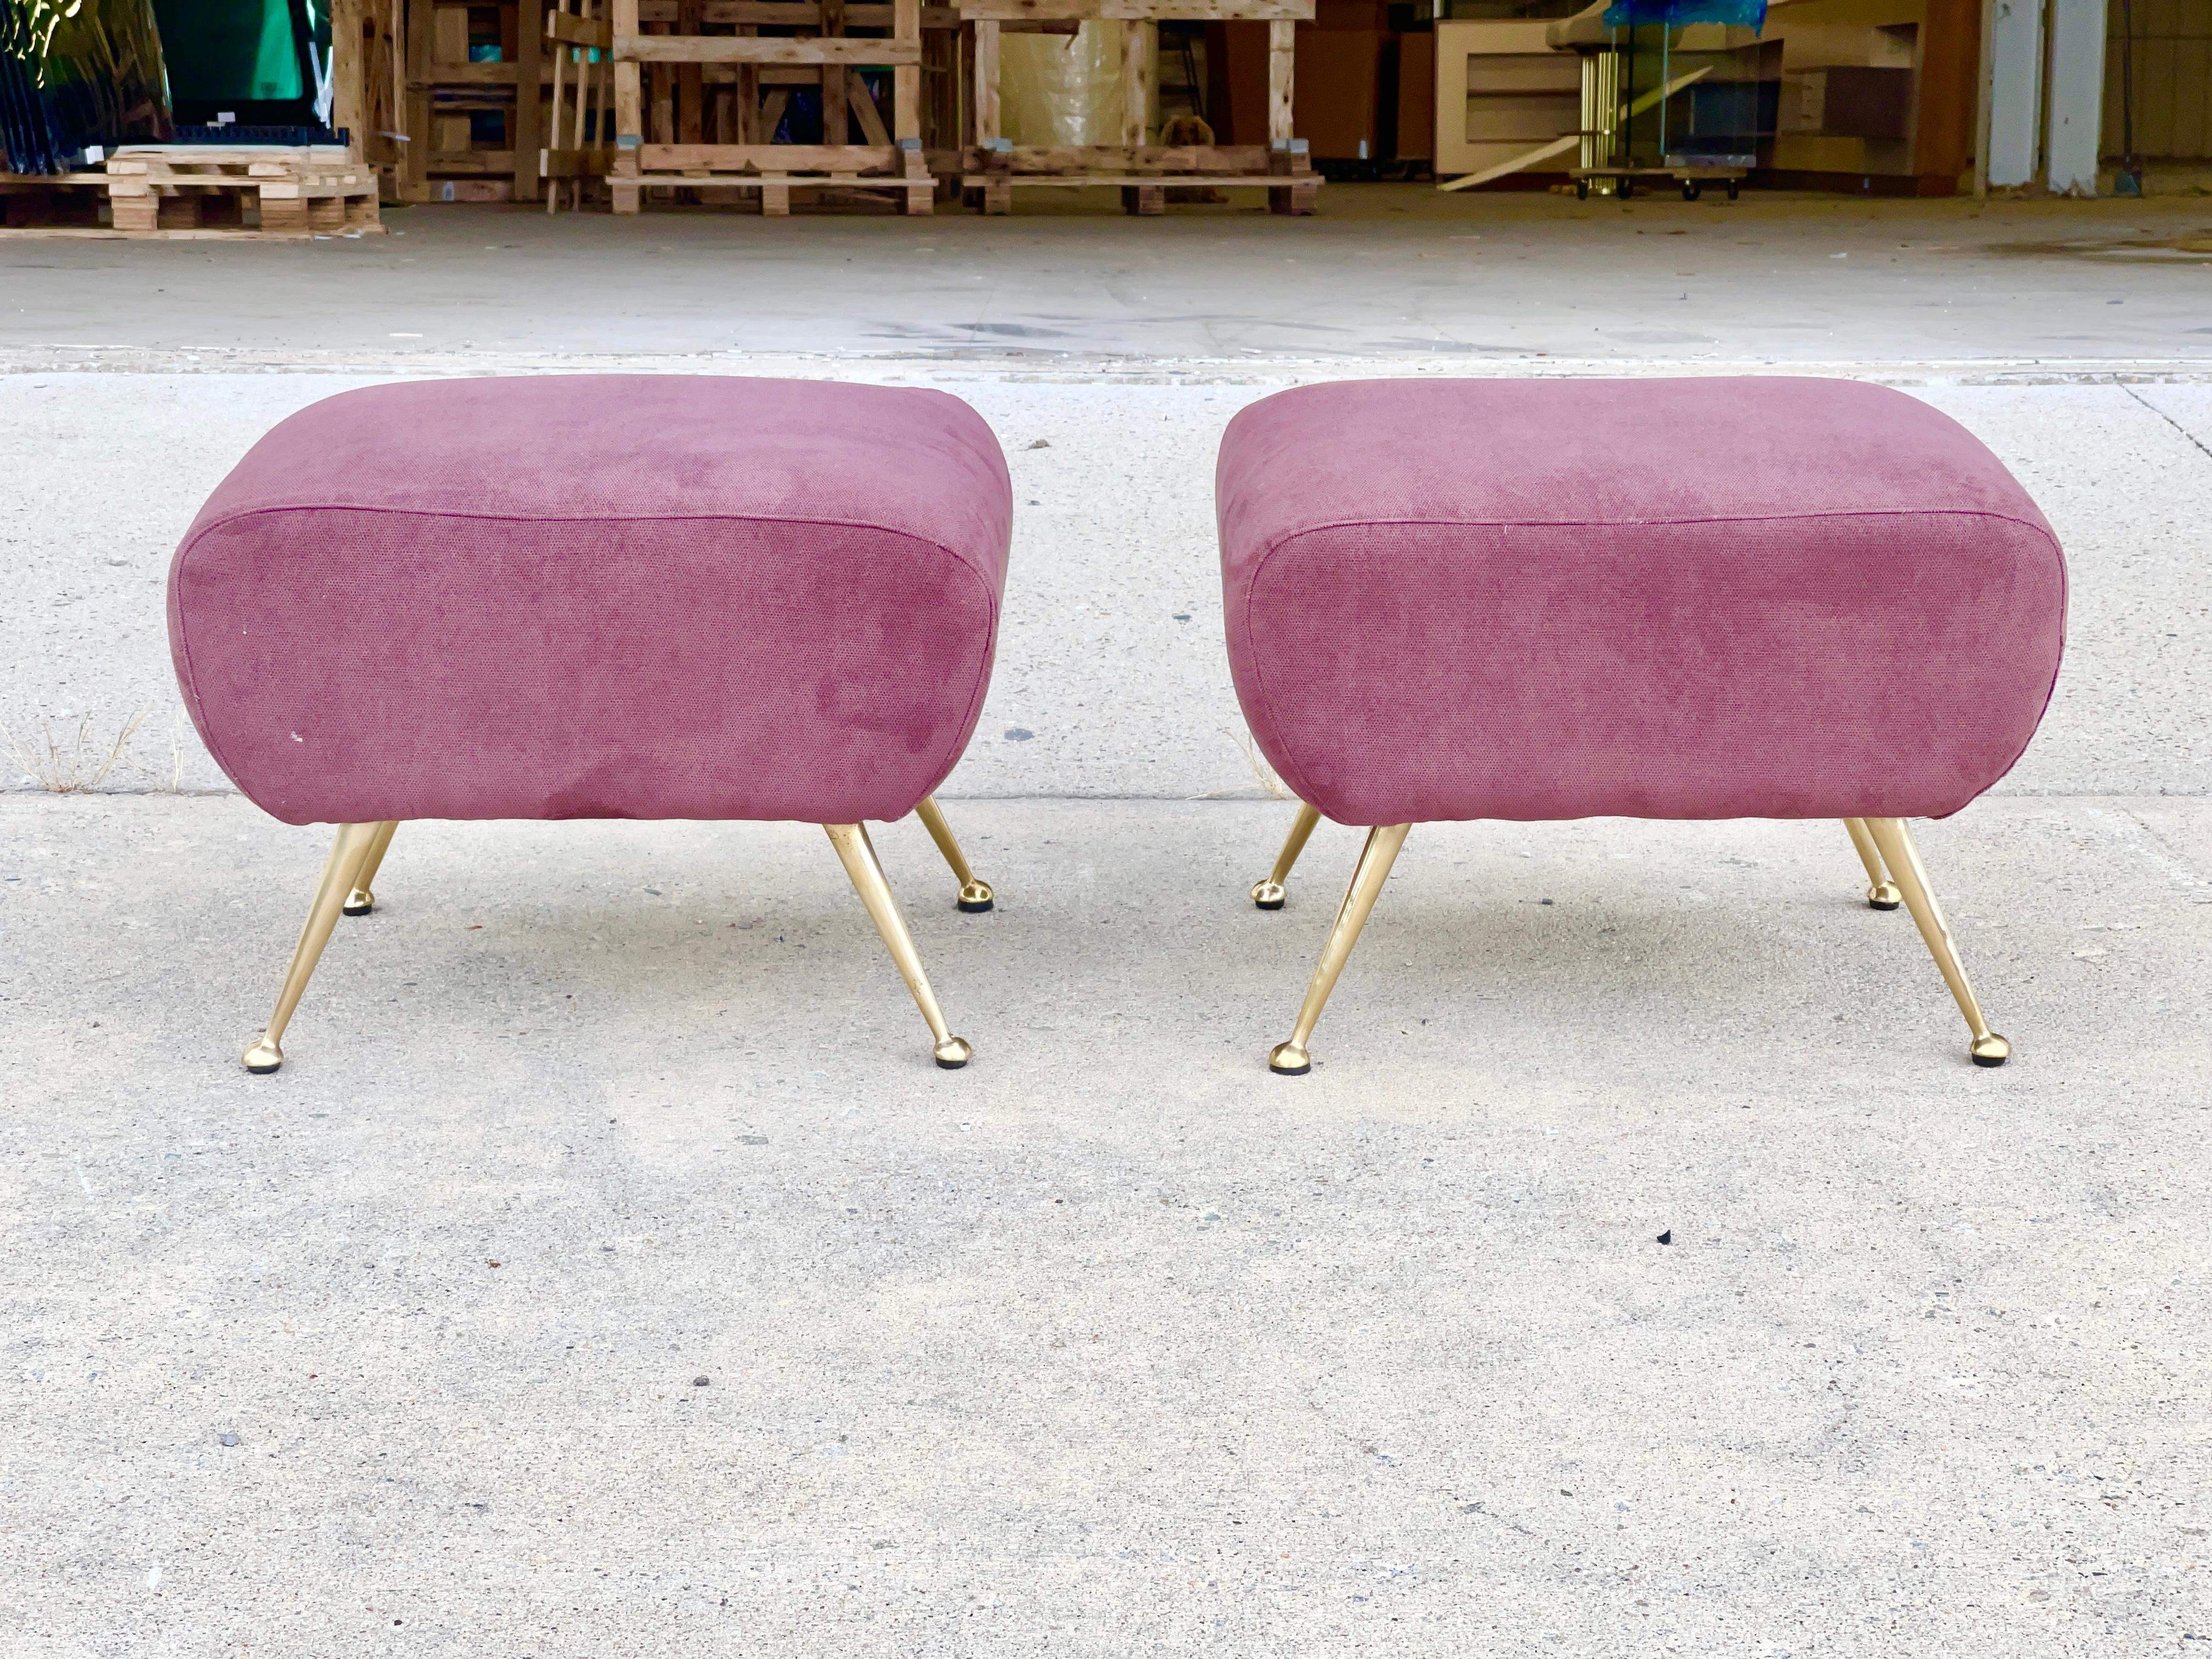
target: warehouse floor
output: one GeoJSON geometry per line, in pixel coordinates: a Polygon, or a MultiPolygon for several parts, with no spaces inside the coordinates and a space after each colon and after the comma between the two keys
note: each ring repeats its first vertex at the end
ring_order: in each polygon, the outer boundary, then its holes
{"type": "Polygon", "coordinates": [[[1574,203],[1333,186],[1312,222],[1255,216],[609,220],[473,208],[395,211],[390,239],[303,246],[0,241],[0,1654],[986,1656],[2042,1659],[2195,1651],[2212,1633],[2205,1217],[2212,1199],[2212,622],[2203,525],[2212,469],[2212,204],[1574,203]],[[1310,1078],[1268,1076],[1358,842],[1324,824],[1276,915],[1248,902],[1290,814],[1247,748],[1223,657],[1210,491],[1221,425],[1255,397],[1327,374],[1711,372],[1783,365],[1899,384],[1981,435],[2039,500],[2069,551],[2069,654],[2045,728],[1998,793],[1919,834],[1971,973],[2016,1058],[1984,1072],[1907,918],[1870,913],[1841,827],[1826,823],[1453,825],[1417,830],[1320,1029],[1310,1078]],[[997,676],[947,805],[1000,908],[964,917],[917,825],[878,835],[938,990],[976,1061],[946,1074],[818,830],[805,825],[410,824],[307,994],[275,1078],[241,1072],[327,843],[230,793],[176,705],[161,608],[167,556],[205,492],[275,420],[346,386],[410,375],[633,366],[933,384],[974,402],[1009,452],[1018,513],[997,676]]]}
{"type": "Polygon", "coordinates": [[[702,210],[671,210],[634,221],[516,208],[438,206],[388,210],[389,236],[304,246],[0,240],[0,362],[143,362],[143,354],[259,362],[530,365],[552,356],[693,360],[730,354],[1006,359],[1052,363],[1431,361],[1462,373],[1536,362],[1844,364],[2183,360],[2212,366],[2212,198],[2001,204],[1749,195],[1736,204],[1667,197],[1583,204],[1547,194],[1446,195],[1422,185],[1332,185],[1316,219],[1286,222],[1251,208],[1177,208],[1164,220],[1129,220],[1102,204],[1045,200],[1003,220],[944,210],[926,224],[877,214],[827,214],[778,221],[702,210]]]}

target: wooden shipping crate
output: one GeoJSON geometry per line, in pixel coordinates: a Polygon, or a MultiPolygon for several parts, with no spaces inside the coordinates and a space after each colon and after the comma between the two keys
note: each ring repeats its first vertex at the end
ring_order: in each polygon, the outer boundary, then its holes
{"type": "MultiPolygon", "coordinates": [[[[613,152],[606,179],[616,214],[637,214],[649,195],[757,196],[763,215],[787,215],[793,190],[811,190],[827,200],[859,195],[884,198],[909,216],[930,213],[939,187],[923,147],[924,7],[920,0],[676,0],[667,21],[656,21],[669,0],[610,0],[613,152]],[[810,144],[774,142],[794,89],[802,85],[819,89],[823,142],[810,144]],[[882,107],[862,70],[890,70],[890,109],[882,107]]],[[[957,21],[947,12],[934,21],[942,31],[957,21]]]]}
{"type": "Polygon", "coordinates": [[[1316,0],[957,0],[959,12],[972,25],[973,143],[965,153],[962,185],[972,201],[986,214],[1010,213],[1016,188],[1119,185],[1125,211],[1148,216],[1164,213],[1171,188],[1261,188],[1273,212],[1300,216],[1312,213],[1321,178],[1313,172],[1305,141],[1293,137],[1295,24],[1314,17],[1316,0]],[[1121,67],[1122,142],[1117,145],[1016,146],[1001,136],[1000,45],[1001,31],[1095,19],[1125,21],[1121,67]],[[1267,144],[1158,147],[1146,143],[1150,124],[1146,76],[1159,21],[1261,21],[1268,27],[1267,144]]]}

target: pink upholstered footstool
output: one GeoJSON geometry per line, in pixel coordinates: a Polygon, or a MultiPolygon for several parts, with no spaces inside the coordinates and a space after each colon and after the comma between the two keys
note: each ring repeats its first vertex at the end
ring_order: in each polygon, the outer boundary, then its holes
{"type": "Polygon", "coordinates": [[[1878,909],[1908,906],[1968,1022],[1974,1061],[1997,1066],[2009,1054],[1971,992],[1904,821],[1954,813],[2005,775],[2035,732],[2061,660],[2067,583],[2060,548],[2031,499],[1990,452],[1953,421],[1903,392],[1845,381],[1778,378],[1610,381],[1376,381],[1308,386],[1261,400],[1231,422],[1218,457],[1218,502],[1228,646],[1236,686],[1257,744],[1305,805],[1255,902],[1272,909],[1317,816],[1373,829],[1291,1037],[1270,1054],[1278,1073],[1304,1073],[1312,1028],[1413,822],[1470,819],[1841,817],[1850,829],[1878,909]]]}
{"type": "Polygon", "coordinates": [[[286,419],[249,453],[201,510],[173,560],[169,603],[173,652],[185,703],[214,757],[245,794],[288,823],[335,823],[337,839],[272,1019],[246,1059],[252,1071],[276,1070],[283,1032],[340,912],[362,914],[396,823],[415,817],[794,819],[823,823],[929,1024],[939,1066],[963,1065],[969,1049],[947,1029],[863,826],[918,811],[959,879],[961,909],[991,908],[931,795],[958,760],[977,720],[991,671],[1011,523],[1009,477],[994,434],[969,405],[938,392],[730,377],[594,376],[471,380],[350,391],[286,419]]]}

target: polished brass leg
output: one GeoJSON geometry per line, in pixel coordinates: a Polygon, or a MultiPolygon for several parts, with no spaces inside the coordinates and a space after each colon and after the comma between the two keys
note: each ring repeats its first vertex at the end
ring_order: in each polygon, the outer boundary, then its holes
{"type": "Polygon", "coordinates": [[[1888,878],[1881,854],[1864,819],[1853,817],[1843,820],[1869,878],[1866,899],[1869,908],[1884,911],[1896,910],[1903,900],[1899,888],[1888,878]]]}
{"type": "Polygon", "coordinates": [[[973,1051],[966,1042],[951,1034],[930,986],[896,900],[864,827],[859,824],[825,824],[824,829],[915,1000],[933,1035],[936,1063],[945,1069],[957,1069],[967,1063],[973,1051]]]}
{"type": "Polygon", "coordinates": [[[942,812],[933,797],[925,797],[915,810],[958,882],[957,909],[965,913],[984,913],[994,908],[994,896],[993,887],[975,877],[942,812]]]}
{"type": "Polygon", "coordinates": [[[1303,803],[1269,876],[1252,887],[1250,896],[1256,907],[1271,911],[1282,908],[1285,902],[1285,883],[1321,816],[1316,808],[1303,803]]]}
{"type": "Polygon", "coordinates": [[[1308,989],[1291,1039],[1270,1051],[1268,1066],[1279,1075],[1301,1075],[1310,1071],[1310,1060],[1306,1044],[1409,831],[1410,824],[1376,827],[1370,830],[1348,889],[1308,989]]]}
{"type": "Polygon", "coordinates": [[[340,825],[274,1010],[262,1036],[246,1050],[243,1060],[249,1072],[265,1074],[277,1071],[284,1060],[280,1042],[333,929],[348,891],[355,886],[370,847],[383,826],[368,823],[340,825]]]}
{"type": "Polygon", "coordinates": [[[2011,1052],[2007,1040],[1991,1031],[1961,967],[1951,933],[1926,878],[1926,873],[1904,819],[1869,818],[1864,821],[1886,864],[1969,1026],[1972,1038],[1969,1053],[1977,1066],[2002,1066],[2011,1052]]]}
{"type": "Polygon", "coordinates": [[[354,885],[343,905],[343,913],[349,917],[369,915],[374,905],[373,884],[397,827],[397,821],[386,821],[378,825],[354,885]]]}

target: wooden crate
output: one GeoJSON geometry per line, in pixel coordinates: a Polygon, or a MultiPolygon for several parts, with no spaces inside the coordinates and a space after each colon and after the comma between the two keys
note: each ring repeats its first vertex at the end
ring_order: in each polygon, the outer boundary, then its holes
{"type": "Polygon", "coordinates": [[[1164,213],[1170,188],[1262,188],[1274,213],[1310,215],[1322,179],[1312,170],[1306,144],[1292,136],[1295,23],[1315,17],[1315,0],[956,0],[973,27],[974,143],[963,156],[963,187],[984,214],[1009,214],[1016,188],[1119,186],[1125,211],[1147,216],[1164,213]],[[1121,144],[1063,147],[1016,146],[1001,136],[999,39],[1006,28],[1093,19],[1126,21],[1121,77],[1124,112],[1121,144]],[[1149,115],[1145,79],[1158,21],[1264,21],[1268,25],[1268,143],[1170,147],[1146,144],[1149,115]]]}
{"type": "Polygon", "coordinates": [[[793,189],[884,197],[909,215],[930,213],[938,185],[922,146],[922,0],[848,4],[846,0],[676,0],[673,22],[647,21],[647,0],[611,0],[615,152],[608,182],[614,212],[638,213],[647,194],[757,195],[764,215],[787,214],[793,189]],[[813,146],[772,143],[794,83],[816,85],[821,92],[825,142],[813,146]],[[860,72],[869,66],[891,70],[892,97],[888,119],[860,72]],[[856,125],[863,142],[848,142],[856,125]]]}
{"type": "Polygon", "coordinates": [[[343,146],[270,146],[241,144],[198,146],[126,145],[117,149],[106,164],[114,230],[143,235],[206,230],[248,231],[248,217],[256,216],[263,235],[307,237],[315,234],[380,233],[376,175],[343,146]]]}
{"type": "Polygon", "coordinates": [[[544,0],[404,0],[404,97],[397,194],[410,203],[533,201],[539,196],[538,162],[544,143],[550,64],[544,48],[544,0]],[[498,114],[501,137],[479,142],[475,117],[498,114]],[[496,44],[500,56],[494,61],[475,61],[471,50],[496,44]]]}

